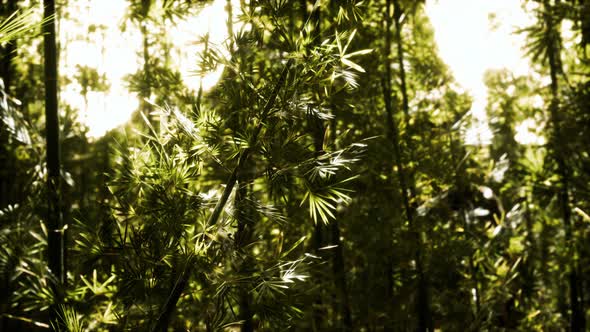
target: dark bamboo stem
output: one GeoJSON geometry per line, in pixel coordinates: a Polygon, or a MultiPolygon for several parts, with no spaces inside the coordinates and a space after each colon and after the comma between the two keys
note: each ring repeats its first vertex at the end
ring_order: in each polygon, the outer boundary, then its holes
{"type": "MultiPolygon", "coordinates": [[[[561,207],[567,246],[575,250],[571,221],[571,208],[569,204],[569,190],[570,174],[562,151],[556,146],[564,137],[561,127],[561,117],[559,113],[559,82],[558,75],[562,72],[560,54],[559,28],[554,20],[555,11],[548,0],[544,0],[544,11],[543,16],[547,29],[549,46],[548,55],[551,82],[550,87],[552,98],[550,104],[550,120],[553,127],[553,148],[554,156],[556,160],[561,184],[559,191],[559,203],[561,207]]],[[[572,261],[568,270],[570,306],[571,311],[570,322],[570,331],[576,332],[585,330],[585,316],[580,299],[578,277],[576,262],[572,261]]],[[[572,254],[571,257],[576,256],[572,254]]]]}
{"type": "Polygon", "coordinates": [[[145,113],[151,125],[156,129],[152,113],[153,109],[151,103],[147,102],[146,99],[150,100],[152,91],[151,90],[152,78],[150,64],[149,36],[148,34],[147,25],[149,13],[152,5],[152,0],[141,0],[141,22],[139,22],[142,39],[143,73],[143,77],[142,88],[140,93],[141,101],[140,99],[141,111],[145,113]]]}
{"type": "MultiPolygon", "coordinates": [[[[8,158],[8,135],[4,128],[4,123],[0,120],[0,205],[0,209],[6,207],[11,201],[11,187],[13,186],[14,180],[11,174],[13,166],[8,163],[12,163],[12,158],[8,158]]],[[[4,86],[3,85],[5,95],[10,95],[12,90],[12,84],[15,74],[14,66],[12,61],[16,54],[16,41],[12,40],[3,47],[0,57],[0,73],[4,86]]],[[[17,1],[11,1],[2,7],[3,11],[3,16],[7,17],[17,10],[17,1]]]]}
{"type": "MultiPolygon", "coordinates": [[[[51,19],[43,26],[44,40],[45,100],[46,132],[47,152],[46,158],[48,175],[48,204],[49,208],[47,217],[48,229],[48,264],[50,269],[60,284],[63,284],[65,278],[64,257],[64,247],[63,224],[61,208],[60,191],[60,153],[57,84],[57,52],[56,43],[55,20],[51,19]]],[[[45,19],[54,17],[55,11],[55,0],[44,0],[44,15],[45,19]]]]}
{"type": "MultiPolygon", "coordinates": [[[[418,317],[418,331],[425,331],[432,330],[432,326],[430,314],[427,280],[424,274],[421,232],[415,223],[414,212],[411,201],[415,196],[415,185],[411,171],[405,170],[398,126],[395,122],[392,99],[391,82],[391,38],[390,34],[392,22],[391,12],[392,4],[394,9],[397,43],[398,59],[400,67],[400,72],[402,100],[402,110],[405,116],[406,126],[409,126],[409,105],[405,73],[403,53],[403,42],[401,34],[401,18],[402,10],[397,0],[386,0],[386,8],[385,12],[386,22],[385,45],[386,65],[386,77],[382,83],[383,87],[385,105],[387,116],[387,124],[390,138],[394,148],[394,156],[403,204],[410,231],[414,240],[415,250],[414,255],[418,280],[418,300],[416,304],[416,309],[418,317]]],[[[408,135],[406,144],[412,156],[413,152],[411,146],[411,135],[408,135]]]]}

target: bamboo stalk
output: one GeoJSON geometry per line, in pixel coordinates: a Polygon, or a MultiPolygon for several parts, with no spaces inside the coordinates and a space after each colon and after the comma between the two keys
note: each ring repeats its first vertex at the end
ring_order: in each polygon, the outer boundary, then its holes
{"type": "MultiPolygon", "coordinates": [[[[48,202],[49,206],[47,218],[48,228],[48,264],[50,269],[60,284],[63,284],[65,275],[64,260],[64,235],[62,214],[61,209],[60,184],[61,180],[60,169],[59,121],[58,114],[57,81],[57,54],[56,41],[55,22],[52,18],[43,26],[44,40],[45,102],[46,130],[47,153],[46,156],[48,176],[48,202]]],[[[53,17],[55,10],[55,0],[44,0],[44,18],[53,17]]]]}
{"type": "MultiPolygon", "coordinates": [[[[390,34],[392,23],[391,11],[392,5],[395,11],[395,21],[397,42],[398,58],[400,70],[402,101],[402,106],[407,126],[409,126],[409,106],[403,56],[403,41],[401,35],[401,9],[398,0],[386,0],[385,16],[386,20],[385,47],[386,65],[386,77],[382,82],[385,105],[387,116],[386,120],[390,137],[394,150],[394,156],[403,204],[410,231],[414,239],[415,249],[414,256],[416,264],[416,270],[418,277],[418,300],[416,304],[416,309],[418,317],[418,331],[425,331],[432,330],[429,305],[427,280],[424,274],[422,246],[419,227],[415,224],[413,208],[411,202],[415,195],[415,184],[411,172],[406,169],[403,160],[402,147],[400,143],[400,136],[398,126],[395,120],[393,108],[391,82],[392,77],[391,70],[391,38],[390,34]]],[[[407,137],[407,145],[411,155],[414,153],[410,143],[412,137],[407,137]]]]}
{"type": "MultiPolygon", "coordinates": [[[[550,112],[550,121],[553,128],[553,137],[554,144],[564,137],[561,127],[561,121],[559,111],[559,84],[558,75],[562,72],[559,45],[558,28],[553,16],[555,14],[553,8],[548,0],[544,0],[543,4],[545,8],[543,14],[549,41],[548,58],[550,73],[550,80],[551,100],[549,108],[550,112]]],[[[574,242],[571,221],[571,208],[569,202],[569,190],[570,174],[562,152],[553,145],[554,154],[557,164],[561,185],[559,192],[559,203],[561,207],[567,245],[575,251],[575,247],[572,242],[574,242]]],[[[576,332],[585,330],[585,317],[580,300],[578,277],[576,264],[573,260],[570,264],[568,273],[570,305],[571,312],[570,319],[570,331],[576,332]]],[[[571,257],[576,256],[572,253],[571,257]]]]}

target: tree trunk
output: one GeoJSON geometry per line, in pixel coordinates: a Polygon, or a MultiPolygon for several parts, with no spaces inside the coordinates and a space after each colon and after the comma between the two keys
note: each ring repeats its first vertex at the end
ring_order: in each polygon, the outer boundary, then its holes
{"type": "MultiPolygon", "coordinates": [[[[248,198],[248,185],[245,175],[239,175],[238,188],[236,192],[234,207],[235,205],[238,228],[235,237],[235,245],[238,252],[236,266],[235,268],[238,275],[242,275],[247,276],[250,269],[250,272],[254,263],[247,252],[244,252],[244,248],[252,241],[251,230],[252,214],[247,202],[248,198]]],[[[253,313],[251,309],[251,297],[248,289],[241,287],[238,291],[239,312],[238,317],[241,322],[240,328],[241,332],[253,332],[253,313]]],[[[248,283],[245,284],[247,288],[248,283]]]]}
{"type": "MultiPolygon", "coordinates": [[[[249,165],[244,165],[238,174],[238,186],[234,201],[234,205],[236,209],[237,229],[235,236],[235,248],[237,252],[237,260],[235,268],[237,274],[246,277],[252,275],[253,269],[255,263],[249,253],[243,250],[252,242],[252,223],[253,214],[248,202],[249,190],[249,174],[254,174],[247,169],[253,167],[250,162],[249,165]]],[[[241,332],[250,332],[254,331],[253,320],[253,313],[251,304],[252,300],[248,287],[250,286],[248,282],[238,290],[238,317],[241,322],[240,329],[241,332]]],[[[229,47],[231,53],[235,46],[233,26],[233,8],[231,0],[226,0],[227,23],[227,29],[229,37],[229,47]]],[[[236,123],[238,128],[234,128],[234,132],[238,132],[240,128],[247,128],[247,123],[248,119],[239,112],[236,112],[237,116],[236,123]]],[[[247,64],[250,66],[249,71],[252,71],[251,64],[247,64]]]]}
{"type": "MultiPolygon", "coordinates": [[[[562,72],[560,54],[560,42],[558,22],[553,21],[555,13],[553,7],[548,0],[544,0],[544,17],[549,45],[548,56],[551,82],[550,87],[552,98],[550,104],[550,122],[553,128],[553,135],[552,139],[554,156],[557,164],[561,187],[559,189],[558,198],[564,224],[566,245],[572,252],[567,257],[576,257],[575,252],[576,248],[572,230],[571,217],[571,208],[569,204],[569,191],[570,173],[562,150],[557,145],[566,137],[561,129],[561,116],[559,108],[559,86],[558,75],[562,72]]],[[[578,276],[576,262],[572,260],[568,265],[569,297],[571,314],[570,319],[570,331],[576,332],[585,330],[585,315],[580,300],[578,276]]]]}
{"type": "MultiPolygon", "coordinates": [[[[48,264],[50,269],[60,284],[63,284],[65,275],[64,262],[63,224],[60,203],[60,153],[58,107],[57,88],[57,56],[56,43],[55,20],[51,19],[43,26],[44,38],[44,47],[45,87],[45,106],[47,153],[46,157],[48,177],[48,213],[47,217],[48,229],[48,264]]],[[[55,16],[55,4],[54,0],[44,0],[44,19],[55,16]]]]}
{"type": "Polygon", "coordinates": [[[147,27],[149,14],[152,4],[152,0],[142,0],[141,4],[142,14],[142,20],[140,23],[140,31],[142,36],[143,68],[143,79],[140,97],[141,112],[144,112],[151,125],[156,128],[152,113],[153,109],[151,104],[145,100],[150,100],[152,94],[151,87],[152,82],[151,71],[149,47],[149,37],[147,27]]]}
{"type": "Polygon", "coordinates": [[[48,236],[47,260],[49,269],[55,278],[51,284],[54,294],[54,302],[51,309],[49,318],[51,322],[57,322],[58,316],[59,304],[63,301],[65,281],[65,247],[64,243],[65,233],[61,208],[61,190],[59,124],[57,86],[57,55],[55,21],[55,0],[44,0],[44,19],[49,21],[43,25],[44,43],[45,98],[46,142],[47,184],[47,213],[46,217],[48,236]]]}
{"type": "MultiPolygon", "coordinates": [[[[399,5],[399,0],[393,0],[394,19],[397,50],[397,57],[399,69],[399,79],[400,81],[399,86],[402,97],[402,109],[404,117],[405,133],[405,143],[407,147],[410,159],[410,160],[414,160],[414,151],[412,141],[412,136],[410,122],[409,105],[409,101],[406,75],[404,50],[404,41],[402,35],[402,24],[401,20],[403,12],[403,8],[399,5]]],[[[408,183],[411,197],[415,197],[416,193],[415,184],[413,180],[413,171],[408,168],[407,173],[409,179],[408,183]]]]}
{"type": "Polygon", "coordinates": [[[532,184],[530,184],[525,197],[525,211],[524,216],[526,231],[527,252],[528,250],[524,276],[524,288],[523,296],[529,299],[533,297],[534,293],[535,275],[537,260],[536,254],[537,252],[537,248],[533,226],[533,217],[531,207],[533,201],[532,184]]]}
{"type": "MultiPolygon", "coordinates": [[[[13,40],[6,43],[6,44],[2,49],[2,54],[1,65],[0,69],[2,78],[4,82],[5,90],[9,95],[11,94],[15,70],[14,66],[12,62],[16,55],[17,47],[16,40],[13,40]]],[[[5,18],[12,14],[18,10],[18,0],[7,1],[7,4],[3,5],[2,12],[2,17],[5,18]]]]}
{"type": "MultiPolygon", "coordinates": [[[[347,332],[349,331],[353,331],[353,327],[350,304],[348,290],[344,257],[344,250],[341,238],[340,226],[337,219],[330,224],[329,228],[332,244],[336,246],[332,257],[333,275],[337,293],[338,302],[334,307],[334,311],[340,314],[342,321],[342,330],[347,332]]],[[[330,121],[330,135],[334,140],[335,149],[339,149],[336,140],[338,122],[335,115],[330,121]]],[[[332,104],[332,110],[335,111],[335,106],[332,104]]]]}
{"type": "MultiPolygon", "coordinates": [[[[401,8],[397,0],[386,0],[385,18],[386,24],[385,42],[386,70],[386,76],[382,83],[383,87],[389,137],[392,142],[394,150],[394,164],[396,165],[402,200],[410,232],[413,239],[415,248],[414,255],[418,284],[416,309],[418,318],[418,331],[432,331],[432,326],[429,305],[427,280],[423,270],[423,258],[421,232],[414,219],[414,210],[411,202],[415,196],[415,184],[411,172],[406,170],[403,160],[402,147],[400,143],[399,129],[395,121],[392,98],[391,81],[391,29],[392,21],[391,14],[392,4],[395,11],[395,17],[398,57],[400,68],[400,87],[402,95],[402,106],[407,126],[409,126],[409,108],[403,56],[403,41],[401,35],[401,8]]],[[[411,156],[413,153],[410,142],[412,135],[408,135],[406,144],[411,156]]]]}
{"type": "Polygon", "coordinates": [[[340,313],[342,322],[342,330],[347,332],[353,330],[350,306],[348,294],[347,283],[344,262],[344,249],[340,240],[340,228],[337,220],[334,220],[330,225],[330,230],[333,244],[336,246],[334,250],[333,259],[333,271],[338,298],[339,305],[335,307],[335,311],[340,313]]]}
{"type": "MultiPolygon", "coordinates": [[[[323,331],[326,312],[324,309],[323,300],[324,287],[322,286],[323,280],[321,271],[315,271],[314,281],[318,287],[318,293],[314,301],[313,310],[313,330],[318,331],[323,331]]],[[[311,24],[313,24],[313,29],[311,32],[312,41],[310,45],[311,48],[316,47],[319,43],[321,35],[321,17],[320,8],[315,8],[312,12],[308,12],[308,1],[301,0],[302,20],[304,25],[308,18],[311,24]]],[[[325,127],[323,121],[315,116],[309,108],[308,119],[309,130],[312,134],[315,156],[318,157],[325,153],[323,150],[323,140],[325,131],[325,127]]],[[[325,226],[322,222],[316,222],[313,226],[312,243],[314,254],[321,258],[320,248],[324,246],[326,241],[325,226]]],[[[320,103],[319,89],[314,90],[315,101],[320,103]]],[[[303,25],[303,32],[305,28],[303,25]]]]}
{"type": "MultiPolygon", "coordinates": [[[[14,182],[10,175],[13,171],[13,166],[8,163],[13,161],[8,156],[8,151],[6,147],[8,143],[8,135],[4,128],[4,123],[0,120],[0,166],[0,193],[0,209],[6,207],[11,201],[10,192],[14,182]]],[[[16,54],[16,41],[12,40],[5,45],[2,49],[0,67],[0,75],[4,84],[4,93],[10,96],[12,89],[12,83],[14,76],[14,68],[12,61],[16,54]]],[[[9,16],[17,10],[17,1],[10,1],[6,4],[2,5],[2,17],[3,19],[9,16]]]]}

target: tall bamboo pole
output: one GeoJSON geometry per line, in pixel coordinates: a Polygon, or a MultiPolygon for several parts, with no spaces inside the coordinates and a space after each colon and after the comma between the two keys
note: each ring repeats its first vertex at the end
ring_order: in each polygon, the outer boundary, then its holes
{"type": "Polygon", "coordinates": [[[44,0],[44,18],[48,22],[43,25],[44,41],[45,99],[46,132],[47,152],[46,156],[48,179],[48,211],[47,215],[48,235],[48,267],[61,285],[65,282],[64,254],[64,238],[63,221],[61,208],[60,189],[60,153],[57,84],[57,54],[55,20],[55,0],[44,0]]]}
{"type": "MultiPolygon", "coordinates": [[[[414,257],[418,282],[418,289],[416,307],[418,319],[418,331],[427,331],[432,330],[427,280],[424,271],[421,232],[415,221],[415,215],[412,201],[415,196],[415,184],[411,172],[405,167],[403,159],[403,149],[400,139],[399,129],[394,115],[391,84],[392,76],[391,71],[392,57],[391,53],[392,43],[391,38],[392,18],[391,11],[393,6],[395,19],[398,64],[400,68],[400,88],[402,95],[402,108],[407,128],[409,124],[409,105],[403,51],[403,39],[401,35],[401,25],[402,9],[398,0],[386,0],[385,19],[386,23],[385,40],[385,77],[382,83],[387,117],[386,121],[390,139],[394,149],[394,161],[397,171],[403,205],[410,232],[414,241],[414,257]]],[[[410,143],[411,137],[408,137],[406,142],[410,155],[414,154],[410,143]]]]}
{"type": "MultiPolygon", "coordinates": [[[[571,208],[569,202],[570,173],[562,151],[557,146],[561,140],[566,138],[561,128],[562,114],[560,114],[559,99],[559,80],[558,75],[562,72],[560,54],[560,40],[558,22],[555,21],[555,11],[549,0],[544,0],[543,4],[544,6],[543,17],[546,28],[547,40],[549,44],[547,53],[549,65],[551,84],[550,82],[551,100],[549,108],[550,114],[550,122],[553,128],[553,149],[554,157],[557,163],[557,171],[559,175],[560,186],[558,196],[560,206],[565,230],[565,239],[570,250],[575,251],[575,246],[572,229],[571,218],[571,208]]],[[[580,299],[579,280],[576,263],[575,261],[571,261],[568,265],[569,296],[571,313],[570,318],[570,331],[576,332],[585,330],[585,316],[580,299]]],[[[570,257],[576,257],[573,253],[570,257]]]]}

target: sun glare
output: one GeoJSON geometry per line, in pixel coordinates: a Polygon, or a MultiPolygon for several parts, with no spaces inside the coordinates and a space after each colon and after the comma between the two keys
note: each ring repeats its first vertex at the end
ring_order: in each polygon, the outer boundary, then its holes
{"type": "MultiPolygon", "coordinates": [[[[196,16],[190,17],[173,27],[169,33],[176,46],[178,46],[176,54],[178,56],[173,60],[178,67],[182,76],[185,85],[196,92],[202,84],[203,91],[207,91],[214,87],[220,79],[224,69],[224,65],[218,65],[217,69],[202,76],[198,75],[198,60],[205,47],[204,43],[198,42],[208,34],[208,47],[217,49],[224,57],[229,58],[230,52],[226,44],[228,39],[227,22],[227,14],[226,10],[227,0],[215,0],[213,3],[207,6],[196,16]]],[[[237,20],[240,10],[240,0],[232,0],[232,11],[233,15],[232,22],[233,29],[240,29],[242,25],[237,20]]]]}
{"type": "MultiPolygon", "coordinates": [[[[141,33],[133,24],[127,23],[124,33],[119,30],[129,6],[126,0],[85,0],[75,2],[76,20],[63,20],[59,25],[61,41],[63,47],[60,71],[72,81],[61,89],[61,99],[80,111],[79,120],[89,128],[88,136],[94,138],[102,136],[109,130],[126,123],[139,105],[138,96],[128,92],[124,78],[141,68],[141,59],[138,53],[142,46],[141,33]],[[74,80],[81,65],[96,69],[99,74],[104,74],[108,83],[107,91],[88,91],[84,96],[81,85],[74,80]],[[90,26],[105,26],[103,30],[91,30],[90,26]]],[[[515,29],[529,25],[533,21],[520,6],[518,1],[460,0],[428,0],[426,6],[426,12],[432,23],[440,55],[451,69],[457,82],[472,95],[474,101],[471,110],[475,120],[465,136],[467,144],[489,144],[493,136],[487,124],[486,108],[487,100],[487,89],[483,81],[485,70],[506,68],[516,75],[527,74],[530,70],[529,62],[523,57],[524,36],[513,33],[515,29]]],[[[224,57],[229,57],[226,0],[215,0],[200,11],[198,15],[192,16],[167,29],[168,38],[173,44],[171,60],[179,71],[186,86],[193,91],[207,91],[214,87],[221,77],[224,67],[220,64],[215,71],[199,76],[199,58],[205,46],[200,40],[207,36],[210,47],[215,47],[224,57]]],[[[516,139],[523,144],[540,141],[533,137],[527,126],[520,125],[516,139]]],[[[240,0],[232,0],[234,29],[240,29],[236,18],[239,14],[240,0]]]]}
{"type": "MultiPolygon", "coordinates": [[[[79,120],[89,128],[88,136],[94,138],[101,137],[108,131],[129,121],[131,114],[139,108],[138,96],[129,92],[124,78],[141,68],[142,60],[138,54],[142,47],[142,38],[139,29],[128,22],[123,33],[120,28],[125,19],[124,15],[128,10],[128,0],[85,0],[75,2],[72,10],[76,12],[75,19],[62,20],[58,26],[61,45],[63,45],[60,62],[60,72],[72,82],[61,87],[60,98],[79,111],[79,120]],[[108,86],[107,91],[89,91],[84,95],[83,88],[75,79],[81,65],[92,68],[105,76],[108,86]],[[92,29],[100,25],[105,29],[92,29]]],[[[203,76],[197,75],[199,57],[204,48],[203,44],[196,43],[208,33],[210,46],[218,49],[223,56],[230,56],[225,43],[228,37],[227,26],[226,0],[215,0],[200,11],[198,15],[187,18],[168,30],[168,35],[173,44],[172,61],[179,71],[186,86],[195,92],[202,86],[204,92],[210,89],[220,80],[224,68],[221,64],[214,71],[203,76]]],[[[239,12],[239,0],[232,0],[233,5],[234,23],[239,12]]]]}
{"type": "Polygon", "coordinates": [[[474,125],[466,131],[466,144],[475,145],[483,145],[490,144],[493,136],[487,124],[487,116],[485,110],[487,103],[487,89],[483,80],[486,69],[508,69],[516,75],[523,75],[529,73],[530,69],[529,63],[523,56],[522,48],[524,44],[524,36],[513,33],[518,28],[527,26],[532,23],[532,19],[520,6],[519,1],[461,0],[447,0],[443,1],[429,0],[426,6],[426,11],[434,28],[436,40],[440,55],[452,71],[457,82],[473,96],[473,103],[471,111],[474,117],[474,125]]]}

